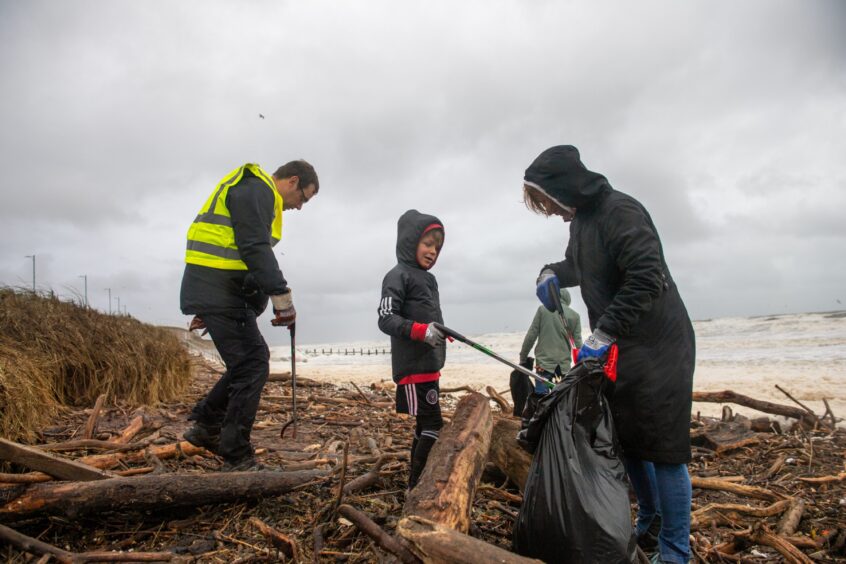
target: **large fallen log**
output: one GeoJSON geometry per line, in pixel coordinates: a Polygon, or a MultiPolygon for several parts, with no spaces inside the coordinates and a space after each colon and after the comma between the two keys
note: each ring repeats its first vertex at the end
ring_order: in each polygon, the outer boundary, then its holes
{"type": "Polygon", "coordinates": [[[493,423],[488,399],[481,394],[473,393],[464,396],[458,403],[451,423],[444,428],[431,451],[425,468],[416,487],[407,496],[403,511],[404,516],[420,516],[453,529],[467,533],[470,525],[470,512],[476,489],[487,459],[493,423]]]}
{"type": "Polygon", "coordinates": [[[312,470],[295,472],[238,472],[226,473],[149,475],[127,478],[114,478],[89,482],[59,482],[38,484],[28,487],[22,495],[0,506],[0,522],[45,515],[61,515],[71,518],[100,511],[133,510],[154,510],[174,507],[224,503],[269,496],[279,495],[319,477],[325,476],[328,472],[312,470]]]}
{"type": "Polygon", "coordinates": [[[797,419],[812,427],[820,421],[814,415],[803,409],[755,399],[729,390],[715,392],[693,392],[692,401],[697,402],[726,403],[732,403],[767,413],[797,419]]]}
{"type": "Polygon", "coordinates": [[[427,564],[470,564],[489,563],[512,564],[538,564],[542,561],[524,557],[459,532],[449,527],[415,516],[402,518],[397,527],[397,531],[411,546],[415,554],[427,564]]]}
{"type": "Polygon", "coordinates": [[[496,419],[492,433],[489,454],[489,460],[493,463],[522,491],[527,479],[532,459],[532,455],[519,446],[516,440],[516,436],[520,429],[520,420],[501,417],[496,419]]]}

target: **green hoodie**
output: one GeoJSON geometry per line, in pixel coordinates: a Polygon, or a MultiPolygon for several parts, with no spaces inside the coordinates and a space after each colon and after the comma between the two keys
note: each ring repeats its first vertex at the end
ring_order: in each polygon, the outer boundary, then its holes
{"type": "Polygon", "coordinates": [[[566,329],[558,313],[549,311],[543,306],[539,306],[523,342],[520,354],[521,362],[525,361],[536,341],[535,353],[536,365],[549,372],[554,372],[556,366],[560,366],[562,372],[566,372],[571,365],[572,355],[567,333],[572,337],[576,348],[580,348],[582,344],[580,318],[579,314],[569,307],[572,300],[567,289],[561,288],[560,293],[566,324],[566,329]]]}

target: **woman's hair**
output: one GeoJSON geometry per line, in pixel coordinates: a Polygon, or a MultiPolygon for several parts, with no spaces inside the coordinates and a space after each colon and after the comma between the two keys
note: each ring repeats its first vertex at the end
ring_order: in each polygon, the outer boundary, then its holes
{"type": "Polygon", "coordinates": [[[523,199],[524,203],[528,209],[538,214],[548,217],[556,211],[560,211],[562,207],[552,199],[538,190],[528,185],[524,184],[523,189],[523,199]]]}

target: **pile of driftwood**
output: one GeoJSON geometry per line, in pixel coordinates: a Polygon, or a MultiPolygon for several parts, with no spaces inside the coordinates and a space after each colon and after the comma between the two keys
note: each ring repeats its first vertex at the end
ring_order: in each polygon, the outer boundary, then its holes
{"type": "MultiPolygon", "coordinates": [[[[290,376],[274,375],[265,390],[253,434],[258,458],[274,471],[221,474],[219,458],[180,440],[192,402],[218,377],[211,367],[203,367],[184,402],[133,411],[102,398],[89,410],[66,414],[55,426],[41,430],[39,444],[25,445],[0,440],[0,460],[7,461],[0,476],[0,559],[11,562],[190,561],[206,562],[333,561],[366,562],[530,562],[508,550],[531,457],[513,441],[519,426],[503,393],[488,387],[485,394],[466,389],[443,391],[446,424],[418,486],[408,494],[405,489],[413,421],[394,413],[392,384],[334,386],[299,378],[298,422],[279,435],[291,415],[290,376]]],[[[829,411],[821,418],[803,406],[767,404],[729,392],[697,396],[697,400],[725,402],[791,418],[792,426],[769,419],[749,420],[726,409],[721,419],[695,418],[691,425],[695,460],[689,465],[693,482],[692,547],[698,561],[793,562],[846,560],[846,431],[835,429],[837,418],[829,411]]]]}

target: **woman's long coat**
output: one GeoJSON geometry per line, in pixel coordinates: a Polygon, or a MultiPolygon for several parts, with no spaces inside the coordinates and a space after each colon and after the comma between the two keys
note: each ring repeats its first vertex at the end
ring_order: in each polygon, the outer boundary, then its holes
{"type": "Polygon", "coordinates": [[[695,339],[691,322],[665,260],[659,236],[648,212],[637,200],[612,188],[604,177],[584,168],[574,147],[562,146],[546,150],[526,171],[526,179],[542,187],[548,195],[565,205],[578,208],[570,227],[570,237],[564,261],[549,265],[557,275],[562,286],[579,286],[588,311],[591,330],[599,329],[616,338],[619,347],[618,376],[610,403],[624,453],[641,459],[662,463],[687,463],[690,459],[689,431],[695,352],[695,339]]]}

